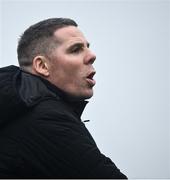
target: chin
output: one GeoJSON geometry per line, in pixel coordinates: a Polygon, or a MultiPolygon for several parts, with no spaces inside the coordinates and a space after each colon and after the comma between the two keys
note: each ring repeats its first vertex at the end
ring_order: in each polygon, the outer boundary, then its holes
{"type": "Polygon", "coordinates": [[[82,95],[82,99],[89,99],[93,96],[93,92],[89,93],[88,93],[83,96],[82,95]]]}
{"type": "Polygon", "coordinates": [[[76,100],[82,101],[83,100],[89,99],[94,95],[92,94],[90,95],[86,95],[74,96],[73,99],[76,100]]]}
{"type": "Polygon", "coordinates": [[[93,91],[91,88],[90,90],[83,92],[80,93],[76,92],[72,93],[68,93],[68,98],[71,100],[77,100],[75,101],[79,100],[82,101],[83,100],[90,99],[93,95],[93,91]]]}

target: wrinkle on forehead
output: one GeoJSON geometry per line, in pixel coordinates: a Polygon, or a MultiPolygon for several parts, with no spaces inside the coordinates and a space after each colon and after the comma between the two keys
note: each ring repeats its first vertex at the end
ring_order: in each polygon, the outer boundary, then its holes
{"type": "Polygon", "coordinates": [[[71,39],[67,41],[67,46],[66,44],[67,47],[71,46],[75,44],[81,44],[86,47],[86,46],[89,47],[89,43],[85,40],[85,42],[83,39],[77,38],[73,38],[75,39],[71,39]]]}
{"type": "Polygon", "coordinates": [[[76,42],[80,42],[83,43],[88,44],[88,43],[82,32],[76,27],[74,26],[66,26],[68,27],[64,27],[59,29],[55,31],[54,35],[56,38],[56,39],[59,43],[63,43],[68,42],[70,43],[68,44],[76,42]]]}

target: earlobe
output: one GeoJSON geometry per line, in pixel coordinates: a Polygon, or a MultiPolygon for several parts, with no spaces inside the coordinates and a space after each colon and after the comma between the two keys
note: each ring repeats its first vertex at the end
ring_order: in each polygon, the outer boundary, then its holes
{"type": "Polygon", "coordinates": [[[48,77],[49,75],[49,70],[47,62],[47,59],[43,56],[36,56],[33,60],[33,69],[35,73],[43,76],[48,77]]]}

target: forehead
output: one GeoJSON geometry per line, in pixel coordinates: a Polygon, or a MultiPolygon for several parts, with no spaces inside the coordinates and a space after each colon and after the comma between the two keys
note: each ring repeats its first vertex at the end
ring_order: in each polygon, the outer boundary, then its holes
{"type": "Polygon", "coordinates": [[[74,42],[78,42],[87,43],[87,41],[84,35],[83,34],[77,27],[73,26],[66,26],[68,27],[64,27],[59,29],[54,32],[54,35],[60,43],[74,42]]]}

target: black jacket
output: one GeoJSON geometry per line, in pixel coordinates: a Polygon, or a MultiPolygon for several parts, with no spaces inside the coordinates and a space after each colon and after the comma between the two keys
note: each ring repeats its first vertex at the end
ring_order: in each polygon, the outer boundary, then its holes
{"type": "Polygon", "coordinates": [[[126,178],[109,158],[105,157],[98,149],[92,137],[81,120],[80,117],[87,102],[86,101],[76,102],[69,102],[67,99],[65,94],[49,82],[37,76],[24,72],[15,66],[9,66],[4,68],[0,68],[0,178],[122,178],[126,178]]]}

